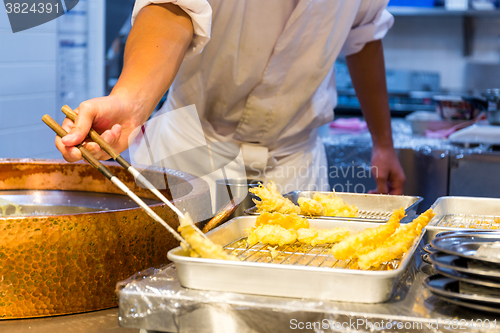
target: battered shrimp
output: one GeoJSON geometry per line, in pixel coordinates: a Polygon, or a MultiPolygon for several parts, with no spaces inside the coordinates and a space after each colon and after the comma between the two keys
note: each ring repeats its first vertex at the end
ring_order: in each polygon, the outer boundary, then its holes
{"type": "Polygon", "coordinates": [[[199,257],[211,259],[236,260],[240,260],[238,258],[225,252],[222,246],[214,243],[209,239],[202,236],[194,229],[192,220],[188,213],[185,213],[184,218],[180,218],[180,226],[177,228],[181,235],[191,247],[192,249],[190,253],[190,257],[199,257]]]}
{"type": "Polygon", "coordinates": [[[330,251],[337,260],[345,260],[357,258],[357,252],[366,246],[375,246],[383,242],[388,237],[393,234],[398,227],[400,220],[404,217],[405,213],[404,208],[399,209],[394,211],[387,223],[375,228],[368,228],[357,234],[348,237],[339,243],[335,244],[330,251]]]}
{"type": "Polygon", "coordinates": [[[277,212],[271,213],[264,212],[257,217],[255,225],[257,227],[261,225],[278,225],[286,229],[293,229],[297,230],[303,228],[309,228],[309,223],[306,218],[301,217],[296,214],[285,215],[277,212]]]}
{"type": "Polygon", "coordinates": [[[277,191],[276,186],[272,181],[267,186],[267,188],[260,184],[259,187],[253,188],[248,191],[258,196],[262,201],[253,200],[257,207],[258,212],[277,212],[285,214],[295,213],[298,214],[300,213],[300,207],[293,204],[290,200],[285,198],[277,191]]]}
{"type": "Polygon", "coordinates": [[[359,256],[358,262],[360,269],[367,269],[371,267],[376,267],[383,263],[397,258],[407,252],[411,247],[416,237],[421,233],[423,229],[435,215],[431,208],[418,217],[412,222],[408,224],[400,226],[385,242],[378,246],[373,250],[359,256]]]}
{"type": "Polygon", "coordinates": [[[339,197],[332,193],[328,194],[314,193],[313,199],[322,205],[324,211],[324,215],[327,216],[355,217],[359,216],[357,207],[350,205],[346,203],[339,197]]]}
{"type": "Polygon", "coordinates": [[[316,200],[304,197],[301,197],[297,200],[301,210],[301,214],[304,215],[315,216],[319,216],[324,215],[324,210],[322,205],[317,201],[316,200]]]}
{"type": "Polygon", "coordinates": [[[253,245],[259,242],[265,244],[282,246],[282,245],[294,243],[297,239],[297,232],[292,229],[286,229],[278,225],[262,225],[250,231],[247,241],[248,245],[253,245]]]}
{"type": "Polygon", "coordinates": [[[319,244],[329,244],[338,242],[348,237],[350,233],[348,229],[344,228],[337,227],[332,229],[317,229],[313,228],[301,229],[297,230],[298,238],[299,242],[315,246],[319,244]]]}

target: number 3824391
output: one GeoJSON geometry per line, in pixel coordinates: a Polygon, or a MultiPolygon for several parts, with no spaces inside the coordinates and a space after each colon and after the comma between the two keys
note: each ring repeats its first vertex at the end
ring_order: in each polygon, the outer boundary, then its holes
{"type": "Polygon", "coordinates": [[[35,3],[31,4],[25,3],[5,3],[7,14],[12,14],[10,13],[19,14],[41,14],[45,13],[48,14],[55,13],[59,13],[60,8],[58,3],[53,4],[49,2],[47,3],[39,2],[41,3],[35,3]]]}

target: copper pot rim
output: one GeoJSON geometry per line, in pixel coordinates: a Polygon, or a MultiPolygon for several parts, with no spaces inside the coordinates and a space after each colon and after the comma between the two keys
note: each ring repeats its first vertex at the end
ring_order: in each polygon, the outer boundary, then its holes
{"type": "MultiPolygon", "coordinates": [[[[153,166],[146,166],[151,171],[170,174],[177,177],[191,185],[191,190],[183,196],[172,200],[175,205],[183,202],[190,197],[201,195],[209,191],[209,185],[202,179],[188,173],[168,168],[164,168],[153,166]]],[[[97,214],[110,215],[117,212],[133,212],[143,210],[139,207],[115,209],[104,211],[98,211],[67,214],[48,215],[0,217],[0,221],[25,220],[39,219],[42,220],[53,218],[69,216],[96,216],[97,214]]],[[[83,161],[73,162],[68,162],[62,159],[45,159],[23,158],[16,159],[6,158],[0,158],[0,165],[5,164],[22,164],[45,165],[84,165],[92,168],[88,163],[83,161]]],[[[109,167],[122,168],[119,164],[113,161],[100,161],[105,165],[109,167]]],[[[155,208],[169,207],[164,202],[159,202],[148,206],[155,208]]],[[[92,193],[103,193],[98,191],[81,191],[92,193]]],[[[143,167],[138,164],[137,168],[143,167]]],[[[23,190],[31,190],[27,188],[23,190]]]]}

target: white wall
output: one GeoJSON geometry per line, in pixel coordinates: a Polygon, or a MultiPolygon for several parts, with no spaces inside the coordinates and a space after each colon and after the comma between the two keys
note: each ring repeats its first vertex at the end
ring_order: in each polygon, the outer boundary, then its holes
{"type": "Polygon", "coordinates": [[[462,17],[439,16],[425,17],[412,17],[396,16],[395,24],[384,40],[384,46],[386,61],[386,67],[392,69],[408,69],[438,71],[441,75],[441,87],[453,90],[462,90],[465,85],[465,70],[468,62],[482,62],[494,64],[499,64],[500,58],[500,44],[498,40],[500,33],[500,17],[476,17],[476,32],[474,38],[474,46],[473,55],[464,58],[463,51],[463,30],[462,17]]]}
{"type": "MultiPolygon", "coordinates": [[[[0,9],[0,158],[62,158],[54,146],[54,133],[40,120],[44,114],[48,114],[60,122],[64,117],[60,111],[61,106],[60,89],[61,64],[62,60],[59,53],[59,41],[62,35],[68,33],[61,28],[59,20],[68,19],[66,15],[37,27],[13,34],[9,24],[8,17],[5,10],[0,9]]],[[[105,2],[101,0],[81,1],[73,10],[77,10],[82,6],[88,7],[89,12],[87,25],[92,27],[85,33],[89,47],[86,52],[84,70],[87,77],[85,85],[85,91],[81,98],[89,98],[103,95],[104,89],[104,8],[105,2]]]]}
{"type": "Polygon", "coordinates": [[[41,117],[46,113],[54,116],[56,108],[56,58],[57,34],[55,21],[21,32],[13,34],[9,24],[8,17],[5,10],[0,10],[0,157],[16,158],[27,157],[41,157],[52,156],[54,152],[53,144],[54,136],[42,122],[41,117]]]}

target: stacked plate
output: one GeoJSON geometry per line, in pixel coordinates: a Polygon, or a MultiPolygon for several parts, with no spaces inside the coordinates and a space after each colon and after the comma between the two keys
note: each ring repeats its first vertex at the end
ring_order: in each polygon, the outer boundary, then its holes
{"type": "Polygon", "coordinates": [[[432,246],[425,249],[429,251],[428,259],[439,274],[433,275],[425,279],[424,283],[432,293],[446,301],[466,307],[500,314],[500,232],[474,231],[459,231],[439,233],[432,242],[432,246]]]}

